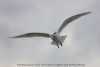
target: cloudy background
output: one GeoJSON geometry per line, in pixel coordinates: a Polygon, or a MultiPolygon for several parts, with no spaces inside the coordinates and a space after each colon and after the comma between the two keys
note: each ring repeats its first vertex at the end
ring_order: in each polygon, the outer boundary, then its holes
{"type": "Polygon", "coordinates": [[[98,0],[0,0],[0,67],[17,67],[17,64],[61,64],[85,64],[86,66],[87,67],[99,67],[100,65],[100,47],[100,29],[99,31],[100,25],[100,1],[98,0]],[[68,36],[63,44],[63,47],[60,47],[58,50],[57,46],[51,45],[51,39],[43,38],[39,38],[11,39],[7,37],[9,37],[25,33],[34,32],[44,32],[52,34],[55,30],[56,31],[66,18],[67,18],[74,15],[85,12],[89,12],[87,11],[92,11],[92,13],[90,14],[80,18],[75,21],[67,26],[62,32],[61,35],[68,35],[68,36]]]}

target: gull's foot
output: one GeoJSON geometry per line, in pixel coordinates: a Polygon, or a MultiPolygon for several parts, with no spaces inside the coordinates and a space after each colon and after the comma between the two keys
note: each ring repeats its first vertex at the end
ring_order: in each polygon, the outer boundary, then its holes
{"type": "Polygon", "coordinates": [[[59,48],[58,44],[57,47],[59,48]]]}
{"type": "Polygon", "coordinates": [[[63,46],[61,42],[60,44],[62,46],[63,46]]]}

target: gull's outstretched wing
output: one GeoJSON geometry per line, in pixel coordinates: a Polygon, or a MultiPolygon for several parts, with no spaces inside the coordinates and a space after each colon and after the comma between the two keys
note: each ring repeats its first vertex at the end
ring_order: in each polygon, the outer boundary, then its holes
{"type": "Polygon", "coordinates": [[[78,14],[71,17],[65,20],[58,30],[57,32],[60,33],[66,25],[67,25],[71,22],[79,18],[79,17],[92,13],[90,12],[86,12],[84,13],[78,14]]]}
{"type": "Polygon", "coordinates": [[[9,37],[12,38],[21,38],[34,37],[44,37],[49,38],[51,36],[49,34],[45,33],[25,33],[27,34],[17,35],[19,36],[9,37]]]}

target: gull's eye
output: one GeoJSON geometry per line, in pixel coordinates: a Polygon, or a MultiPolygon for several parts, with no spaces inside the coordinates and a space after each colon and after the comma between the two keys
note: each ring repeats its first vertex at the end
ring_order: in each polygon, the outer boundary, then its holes
{"type": "Polygon", "coordinates": [[[57,33],[52,33],[55,34],[57,33]]]}
{"type": "Polygon", "coordinates": [[[51,36],[53,36],[52,34],[51,36]]]}

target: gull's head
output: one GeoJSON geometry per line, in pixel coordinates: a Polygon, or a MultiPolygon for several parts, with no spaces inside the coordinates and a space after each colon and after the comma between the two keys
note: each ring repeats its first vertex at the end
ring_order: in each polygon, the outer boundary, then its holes
{"type": "Polygon", "coordinates": [[[54,36],[53,35],[49,36],[51,37],[52,40],[54,36]]]}
{"type": "Polygon", "coordinates": [[[52,35],[51,33],[51,38],[53,38],[56,34],[56,33],[55,31],[52,35]]]}
{"type": "Polygon", "coordinates": [[[60,34],[56,32],[55,32],[51,35],[57,36],[58,35],[60,34]]]}
{"type": "Polygon", "coordinates": [[[57,35],[57,32],[55,32],[51,35],[57,35]]]}

